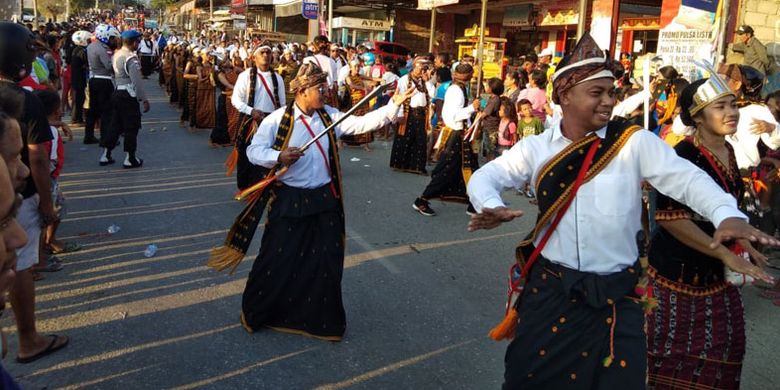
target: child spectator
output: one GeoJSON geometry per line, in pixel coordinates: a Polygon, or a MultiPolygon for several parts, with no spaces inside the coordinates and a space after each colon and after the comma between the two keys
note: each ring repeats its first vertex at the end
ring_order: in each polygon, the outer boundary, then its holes
{"type": "MultiPolygon", "coordinates": [[[[61,173],[64,162],[63,138],[58,129],[62,128],[64,134],[72,141],[72,133],[62,120],[63,113],[59,94],[50,90],[45,90],[35,92],[42,104],[44,112],[48,119],[53,138],[46,146],[51,162],[51,178],[52,200],[59,219],[45,228],[43,234],[44,248],[53,254],[72,252],[81,249],[76,243],[65,243],[56,239],[56,231],[66,212],[64,196],[58,184],[58,178],[61,173]]],[[[46,267],[53,268],[62,268],[61,262],[58,257],[52,255],[48,259],[46,267]]]]}
{"type": "Polygon", "coordinates": [[[535,70],[530,74],[529,87],[519,92],[517,101],[519,102],[524,99],[530,101],[532,105],[532,113],[543,125],[546,118],[546,115],[544,107],[547,102],[546,90],[547,78],[546,74],[540,70],[535,70]]]}
{"type": "MultiPolygon", "coordinates": [[[[532,107],[533,107],[532,103],[527,99],[523,99],[518,102],[518,105],[521,118],[518,123],[519,131],[522,137],[527,137],[541,134],[544,130],[544,126],[538,117],[534,116],[532,107]]],[[[527,184],[526,183],[525,194],[529,199],[535,199],[535,195],[532,187],[527,184]]]]}
{"type": "Polygon", "coordinates": [[[500,98],[504,91],[503,81],[499,78],[495,77],[486,81],[484,85],[485,93],[489,95],[485,108],[482,111],[482,121],[481,125],[483,145],[483,149],[488,162],[496,157],[496,150],[498,138],[500,98]]]}
{"type": "Polygon", "coordinates": [[[544,131],[544,127],[541,121],[534,115],[532,102],[527,99],[522,99],[517,103],[520,119],[518,123],[519,131],[521,137],[533,136],[541,134],[544,131]]]}
{"type": "Polygon", "coordinates": [[[517,126],[518,118],[514,103],[509,97],[501,96],[499,114],[500,121],[498,129],[498,155],[503,154],[503,152],[511,148],[517,141],[517,126]]]}

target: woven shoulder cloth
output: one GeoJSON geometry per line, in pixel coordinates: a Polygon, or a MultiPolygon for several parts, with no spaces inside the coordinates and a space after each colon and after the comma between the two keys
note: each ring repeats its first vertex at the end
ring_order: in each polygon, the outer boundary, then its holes
{"type": "MultiPolygon", "coordinates": [[[[576,179],[578,168],[582,165],[589,147],[598,137],[594,133],[582,140],[573,143],[550,159],[541,169],[538,174],[535,182],[539,211],[536,224],[533,230],[518,246],[516,252],[516,258],[522,267],[533,249],[533,243],[541,231],[551,220],[571,195],[573,185],[576,179]]],[[[606,134],[595,153],[593,161],[585,175],[583,184],[591,180],[603,170],[612,160],[635,132],[641,130],[640,126],[631,124],[626,121],[611,121],[608,125],[606,134]]]]}
{"type": "MultiPolygon", "coordinates": [[[[226,269],[232,274],[246,255],[268,202],[273,196],[273,187],[269,186],[248,199],[248,204],[236,218],[222,246],[211,249],[207,265],[220,272],[226,269]]],[[[287,149],[294,126],[294,101],[288,104],[281,122],[272,148],[278,151],[287,149]]],[[[336,168],[331,170],[331,178],[338,193],[338,199],[342,200],[341,173],[335,135],[332,131],[328,133],[330,143],[329,154],[330,166],[336,168]]],[[[326,127],[331,126],[332,120],[326,111],[322,109],[317,111],[326,127]]],[[[276,169],[267,170],[267,176],[276,174],[276,169]]],[[[341,218],[343,223],[344,216],[342,204],[341,218]]]]}

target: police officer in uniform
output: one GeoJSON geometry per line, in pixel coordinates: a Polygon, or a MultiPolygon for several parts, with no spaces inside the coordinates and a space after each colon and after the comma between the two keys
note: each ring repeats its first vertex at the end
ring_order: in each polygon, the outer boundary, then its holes
{"type": "Polygon", "coordinates": [[[135,30],[128,30],[121,33],[122,48],[114,54],[113,63],[113,69],[115,77],[116,87],[111,97],[110,105],[113,109],[111,126],[104,138],[104,149],[103,156],[111,160],[111,153],[120,135],[124,135],[124,150],[126,154],[123,167],[128,169],[141,167],[144,161],[136,156],[137,144],[137,136],[141,126],[141,113],[139,102],[143,104],[143,112],[147,112],[151,108],[142,84],[142,76],[140,62],[136,52],[139,46],[142,34],[135,30]]]}
{"type": "MultiPolygon", "coordinates": [[[[110,52],[118,47],[120,34],[114,26],[102,24],[96,27],[95,32],[96,40],[87,46],[87,56],[89,67],[89,79],[88,83],[90,104],[86,119],[84,140],[84,144],[95,144],[100,141],[94,135],[95,122],[100,119],[103,134],[110,123],[110,117],[111,109],[109,103],[113,87],[112,81],[113,73],[110,52]]],[[[100,165],[108,165],[114,161],[101,158],[100,165]]]]}

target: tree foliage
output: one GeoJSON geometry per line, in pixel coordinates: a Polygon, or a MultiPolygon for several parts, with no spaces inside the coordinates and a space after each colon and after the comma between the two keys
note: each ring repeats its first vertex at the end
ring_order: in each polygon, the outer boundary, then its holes
{"type": "Polygon", "coordinates": [[[160,9],[164,9],[173,4],[177,2],[177,0],[151,0],[150,3],[150,8],[157,10],[160,9]]]}
{"type": "Polygon", "coordinates": [[[37,0],[37,8],[39,13],[43,15],[46,19],[50,19],[54,21],[58,21],[60,19],[64,16],[66,9],[66,0],[37,0]]]}

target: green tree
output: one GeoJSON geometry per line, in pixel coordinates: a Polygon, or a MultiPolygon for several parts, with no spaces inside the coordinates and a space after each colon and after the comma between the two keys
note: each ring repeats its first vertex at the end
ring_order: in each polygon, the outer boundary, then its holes
{"type": "Polygon", "coordinates": [[[46,19],[50,19],[55,22],[57,22],[60,15],[64,18],[64,14],[66,9],[66,0],[37,0],[37,7],[39,14],[43,15],[46,19]]]}
{"type": "Polygon", "coordinates": [[[170,5],[176,3],[176,0],[151,0],[150,3],[150,8],[157,10],[161,9],[165,9],[170,5]]]}

